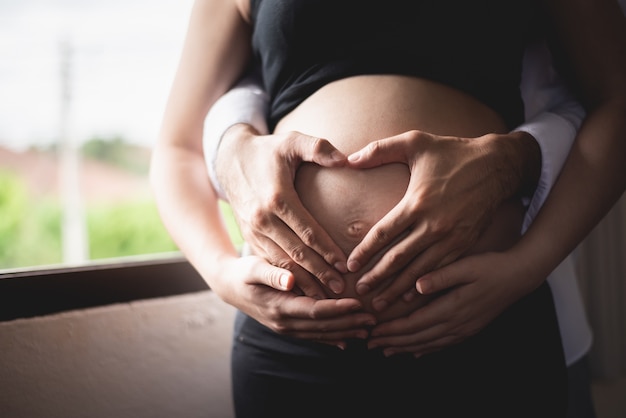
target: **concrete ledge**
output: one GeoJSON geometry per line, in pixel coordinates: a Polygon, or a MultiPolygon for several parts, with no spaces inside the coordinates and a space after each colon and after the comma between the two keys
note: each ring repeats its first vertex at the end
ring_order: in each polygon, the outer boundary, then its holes
{"type": "Polygon", "coordinates": [[[207,290],[208,286],[191,265],[181,256],[174,256],[156,259],[125,259],[102,262],[96,262],[74,267],[55,267],[30,270],[0,272],[0,321],[46,315],[67,311],[130,301],[169,296],[207,290]]]}
{"type": "Polygon", "coordinates": [[[233,417],[229,369],[230,347],[234,309],[223,303],[212,291],[206,291],[64,312],[40,317],[17,319],[0,323],[0,350],[2,357],[0,364],[0,416],[8,418],[196,418],[229,418],[233,417]]]}

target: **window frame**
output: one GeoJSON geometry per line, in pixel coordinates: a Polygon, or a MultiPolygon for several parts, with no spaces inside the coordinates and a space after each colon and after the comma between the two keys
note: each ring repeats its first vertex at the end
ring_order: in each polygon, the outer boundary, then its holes
{"type": "Polygon", "coordinates": [[[179,252],[165,256],[161,255],[149,257],[125,257],[117,259],[94,261],[75,266],[50,266],[38,268],[26,268],[0,271],[0,322],[53,314],[61,312],[119,303],[126,303],[138,300],[164,297],[209,290],[208,285],[190,263],[179,252]]]}

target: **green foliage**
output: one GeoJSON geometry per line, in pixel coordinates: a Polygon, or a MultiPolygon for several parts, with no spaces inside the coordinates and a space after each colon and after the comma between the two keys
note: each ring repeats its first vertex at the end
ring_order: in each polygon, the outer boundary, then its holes
{"type": "MultiPolygon", "coordinates": [[[[61,207],[59,201],[32,197],[28,195],[26,187],[15,174],[0,171],[0,269],[6,269],[55,264],[62,263],[61,207]]],[[[90,254],[91,259],[113,258],[146,254],[177,251],[176,246],[165,229],[158,214],[154,201],[150,199],[135,200],[106,204],[95,204],[88,206],[86,212],[90,254]]],[[[229,205],[222,202],[221,207],[224,219],[235,245],[239,248],[244,243],[229,205]]]]}
{"type": "Polygon", "coordinates": [[[236,222],[234,214],[230,205],[224,202],[225,201],[220,201],[220,207],[226,227],[230,234],[231,240],[237,249],[241,250],[244,240],[242,236],[239,228],[236,222]]]}
{"type": "MultiPolygon", "coordinates": [[[[0,238],[12,235],[18,230],[23,211],[27,206],[25,188],[22,182],[13,174],[5,171],[0,171],[0,212],[3,216],[0,216],[0,238]]],[[[0,250],[4,249],[4,245],[0,250]]]]}
{"type": "Polygon", "coordinates": [[[42,199],[36,199],[28,195],[25,186],[15,174],[0,171],[0,269],[49,264],[55,264],[61,262],[61,213],[58,204],[42,199]]]}
{"type": "MultiPolygon", "coordinates": [[[[154,202],[150,200],[131,201],[109,205],[100,205],[88,208],[88,229],[90,253],[90,259],[96,259],[164,252],[177,251],[177,248],[162,224],[154,202]]],[[[241,248],[243,241],[230,207],[222,201],[221,208],[225,222],[235,246],[241,248]]]]}
{"type": "Polygon", "coordinates": [[[90,259],[110,258],[143,254],[176,251],[177,248],[162,224],[154,202],[150,200],[137,200],[108,205],[100,205],[88,208],[87,215],[90,255],[90,259]]]}

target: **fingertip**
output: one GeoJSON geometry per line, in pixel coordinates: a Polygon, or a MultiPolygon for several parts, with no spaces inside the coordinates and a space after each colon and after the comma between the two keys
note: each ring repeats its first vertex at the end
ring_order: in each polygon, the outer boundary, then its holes
{"type": "Polygon", "coordinates": [[[408,291],[403,294],[403,300],[408,303],[409,302],[413,301],[417,295],[416,294],[414,291],[408,291]]]}
{"type": "Polygon", "coordinates": [[[348,268],[346,262],[337,262],[335,263],[334,264],[334,268],[340,272],[346,274],[344,273],[348,273],[348,268]]]}
{"type": "Polygon", "coordinates": [[[388,307],[389,303],[386,300],[382,299],[374,299],[372,302],[372,306],[375,310],[379,312],[384,310],[388,307]]]}
{"type": "Polygon", "coordinates": [[[360,330],[355,333],[354,338],[365,340],[368,338],[369,334],[367,330],[360,330]]]}
{"type": "Polygon", "coordinates": [[[361,264],[358,261],[354,260],[348,260],[347,265],[347,269],[351,272],[356,272],[361,268],[361,264]]]}
{"type": "Polygon", "coordinates": [[[349,155],[348,157],[348,161],[351,162],[357,162],[361,159],[362,153],[360,152],[356,152],[354,153],[349,155]]]}
{"type": "Polygon", "coordinates": [[[357,300],[354,300],[353,304],[349,306],[350,310],[356,312],[356,311],[360,311],[363,308],[361,302],[357,300]]]}
{"type": "Polygon", "coordinates": [[[427,294],[430,290],[432,286],[432,285],[429,280],[423,278],[416,280],[416,290],[421,294],[427,294]]]}
{"type": "Polygon", "coordinates": [[[367,284],[357,284],[356,287],[356,293],[362,296],[366,295],[371,289],[370,288],[367,284]]]}
{"type": "Polygon", "coordinates": [[[335,279],[333,279],[328,282],[328,285],[333,292],[337,294],[339,294],[343,291],[344,287],[343,282],[339,280],[335,279]]]}
{"type": "Polygon", "coordinates": [[[291,275],[286,273],[282,273],[279,277],[278,283],[279,283],[280,290],[284,290],[287,291],[292,289],[294,284],[294,277],[291,275]]]}
{"type": "Polygon", "coordinates": [[[383,351],[383,355],[388,358],[396,354],[396,351],[392,349],[386,349],[383,351]]]}

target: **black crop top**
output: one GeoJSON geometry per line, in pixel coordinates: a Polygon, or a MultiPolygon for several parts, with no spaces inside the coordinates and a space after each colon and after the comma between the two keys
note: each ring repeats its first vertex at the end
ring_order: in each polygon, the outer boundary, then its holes
{"type": "Polygon", "coordinates": [[[257,0],[251,0],[251,13],[253,25],[252,43],[254,52],[261,65],[265,86],[271,97],[269,120],[271,130],[280,119],[318,89],[328,83],[349,76],[368,74],[399,74],[431,79],[466,92],[497,111],[511,129],[523,121],[523,105],[519,89],[523,54],[532,21],[535,15],[530,0],[257,0]]]}

